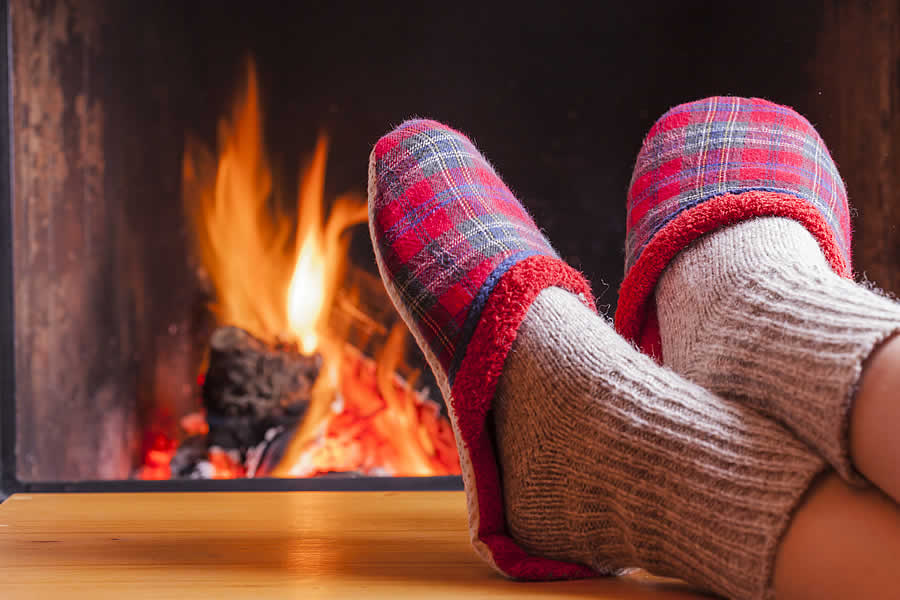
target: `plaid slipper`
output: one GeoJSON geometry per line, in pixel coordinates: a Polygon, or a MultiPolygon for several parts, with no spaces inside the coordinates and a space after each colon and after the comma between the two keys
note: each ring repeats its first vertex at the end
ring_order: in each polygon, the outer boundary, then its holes
{"type": "Polygon", "coordinates": [[[718,228],[754,217],[771,216],[791,218],[803,224],[818,241],[833,270],[841,276],[851,278],[851,223],[845,188],[825,144],[809,122],[792,109],[763,100],[732,97],[714,97],[677,106],[664,114],[650,130],[638,156],[627,199],[627,222],[625,278],[621,286],[615,320],[616,330],[648,354],[661,360],[661,345],[653,293],[657,282],[672,259],[696,239],[718,228]]]}
{"type": "Polygon", "coordinates": [[[468,506],[470,534],[477,553],[506,576],[528,580],[584,577],[596,574],[586,566],[531,556],[507,535],[504,506],[489,414],[500,375],[519,327],[536,296],[547,287],[561,287],[579,296],[586,305],[594,309],[590,287],[581,274],[564,263],[484,157],[464,135],[432,120],[410,120],[378,141],[370,157],[368,193],[369,225],[379,271],[392,300],[426,356],[447,404],[459,451],[468,506]]]}

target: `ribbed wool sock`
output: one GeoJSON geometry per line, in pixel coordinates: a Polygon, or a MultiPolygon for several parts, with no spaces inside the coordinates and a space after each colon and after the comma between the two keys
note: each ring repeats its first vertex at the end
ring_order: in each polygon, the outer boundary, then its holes
{"type": "Polygon", "coordinates": [[[497,441],[510,534],[528,550],[545,556],[588,564],[600,572],[611,573],[626,567],[640,567],[657,574],[682,578],[731,599],[771,598],[770,580],[777,546],[792,511],[825,462],[785,430],[742,405],[718,397],[662,367],[624,341],[604,320],[589,312],[573,296],[555,287],[540,293],[521,326],[502,375],[495,406],[497,441]]]}
{"type": "Polygon", "coordinates": [[[375,257],[389,294],[428,359],[447,403],[459,447],[474,547],[491,564],[510,577],[544,579],[615,573],[632,566],[683,579],[736,600],[770,598],[775,551],[792,513],[813,480],[825,467],[823,460],[783,428],[741,404],[719,398],[641,355],[588,307],[588,290],[579,276],[564,264],[487,162],[463,135],[433,121],[410,121],[380,140],[370,161],[369,210],[375,257]]]}
{"type": "Polygon", "coordinates": [[[780,421],[821,453],[848,481],[858,480],[849,456],[849,418],[852,400],[866,359],[879,344],[900,330],[900,304],[833,272],[814,237],[798,222],[784,218],[766,217],[753,219],[707,234],[681,253],[669,265],[657,286],[656,297],[664,362],[680,374],[718,394],[734,398],[780,421]]]}
{"type": "Polygon", "coordinates": [[[713,97],[675,106],[658,119],[646,137],[636,161],[627,200],[626,270],[616,314],[617,330],[681,374],[716,393],[740,400],[782,423],[825,456],[847,481],[862,481],[851,465],[849,450],[849,417],[864,361],[878,344],[900,329],[900,308],[879,294],[852,283],[850,213],[845,186],[824,142],[810,122],[792,109],[759,98],[713,97]]]}

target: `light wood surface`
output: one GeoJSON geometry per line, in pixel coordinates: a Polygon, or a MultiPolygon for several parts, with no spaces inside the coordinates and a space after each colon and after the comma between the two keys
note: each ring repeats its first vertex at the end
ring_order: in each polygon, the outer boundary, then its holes
{"type": "Polygon", "coordinates": [[[227,493],[55,494],[14,495],[0,506],[0,598],[129,598],[176,599],[293,598],[376,598],[441,600],[451,598],[589,598],[593,600],[694,600],[701,597],[679,583],[656,580],[645,575],[556,583],[518,583],[503,579],[478,559],[469,545],[465,521],[465,501],[462,492],[293,492],[289,493],[227,493]]]}

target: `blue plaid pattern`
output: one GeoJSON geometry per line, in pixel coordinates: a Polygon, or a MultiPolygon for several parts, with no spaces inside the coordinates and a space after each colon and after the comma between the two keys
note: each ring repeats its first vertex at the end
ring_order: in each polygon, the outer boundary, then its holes
{"type": "Polygon", "coordinates": [[[714,97],[674,107],[660,118],[650,131],[639,154],[629,190],[625,266],[627,273],[650,241],[663,227],[681,213],[718,196],[754,190],[777,192],[806,200],[819,211],[832,231],[838,248],[846,264],[850,263],[850,217],[845,187],[825,144],[809,122],[792,109],[763,100],[732,97],[714,97]]]}
{"type": "Polygon", "coordinates": [[[432,120],[413,120],[405,123],[379,141],[374,151],[373,241],[394,286],[412,315],[420,332],[452,382],[490,292],[503,273],[519,261],[538,254],[559,258],[546,239],[488,162],[465,136],[432,120]]]}

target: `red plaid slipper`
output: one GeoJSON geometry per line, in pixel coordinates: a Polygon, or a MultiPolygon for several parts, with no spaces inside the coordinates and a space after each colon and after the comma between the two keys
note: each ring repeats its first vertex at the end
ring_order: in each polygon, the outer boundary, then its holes
{"type": "Polygon", "coordinates": [[[592,294],[584,278],[561,260],[525,210],[470,141],[463,135],[435,121],[411,120],[379,140],[370,157],[368,194],[369,224],[378,267],[390,297],[423,350],[446,400],[459,451],[467,497],[471,539],[479,555],[506,576],[529,580],[583,577],[595,574],[589,567],[531,556],[507,535],[503,499],[489,415],[501,371],[518,329],[535,297],[547,287],[558,286],[578,295],[593,310],[592,294]]]}
{"type": "Polygon", "coordinates": [[[754,217],[775,216],[791,218],[803,224],[818,241],[834,272],[851,278],[851,224],[845,188],[825,144],[809,122],[792,109],[763,100],[732,97],[714,97],[673,107],[656,122],[646,137],[636,163],[627,199],[626,276],[620,288],[615,324],[619,333],[639,346],[643,352],[661,360],[661,345],[653,295],[657,282],[672,259],[695,240],[712,230],[754,217]]]}

